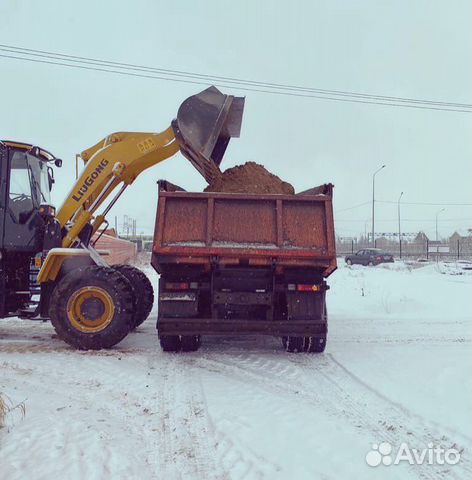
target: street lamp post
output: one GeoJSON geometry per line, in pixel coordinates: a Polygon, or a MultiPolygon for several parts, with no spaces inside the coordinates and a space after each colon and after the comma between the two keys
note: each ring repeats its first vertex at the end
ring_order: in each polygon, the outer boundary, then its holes
{"type": "Polygon", "coordinates": [[[404,192],[401,192],[401,193],[398,200],[398,226],[399,246],[399,251],[400,259],[402,256],[402,252],[401,233],[401,226],[400,207],[400,202],[404,192]]]}
{"type": "Polygon", "coordinates": [[[441,212],[445,211],[445,208],[444,208],[440,210],[436,213],[436,241],[438,241],[438,217],[441,212]]]}
{"type": "Polygon", "coordinates": [[[374,172],[372,179],[372,244],[375,248],[375,178],[376,174],[380,172],[382,169],[386,167],[386,165],[382,165],[378,170],[374,172]]]}

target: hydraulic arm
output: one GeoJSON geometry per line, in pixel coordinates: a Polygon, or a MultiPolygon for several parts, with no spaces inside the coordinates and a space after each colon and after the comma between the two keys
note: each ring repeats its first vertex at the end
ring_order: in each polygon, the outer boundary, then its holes
{"type": "Polygon", "coordinates": [[[85,164],[85,168],[77,180],[57,213],[56,218],[61,228],[65,228],[66,232],[62,240],[62,248],[68,248],[75,244],[79,235],[87,224],[92,226],[91,234],[95,233],[105,221],[105,217],[127,186],[131,184],[141,172],[172,156],[180,150],[204,177],[208,182],[220,174],[219,165],[230,138],[239,136],[244,105],[244,98],[225,95],[213,86],[198,94],[190,97],[182,105],[171,126],[161,133],[129,132],[121,132],[113,133],[80,154],[85,164]],[[94,215],[118,185],[120,188],[101,214],[94,215]]]}
{"type": "Polygon", "coordinates": [[[176,140],[171,127],[161,133],[142,133],[120,132],[110,135],[94,146],[84,151],[80,156],[86,162],[84,170],[74,185],[58,212],[56,218],[62,228],[70,221],[70,226],[62,242],[62,247],[70,247],[84,227],[93,220],[94,214],[117,186],[122,186],[101,215],[95,216],[92,225],[92,233],[95,233],[104,221],[106,215],[126,188],[146,169],[153,166],[170,157],[179,151],[179,146],[176,140]]]}

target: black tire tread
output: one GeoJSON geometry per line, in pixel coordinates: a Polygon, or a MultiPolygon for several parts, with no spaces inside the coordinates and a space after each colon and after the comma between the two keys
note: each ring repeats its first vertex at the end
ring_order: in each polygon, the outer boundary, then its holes
{"type": "Polygon", "coordinates": [[[178,352],[180,351],[182,347],[181,343],[180,336],[176,335],[163,335],[159,337],[160,344],[163,351],[168,352],[178,352]]]}
{"type": "Polygon", "coordinates": [[[308,353],[320,353],[324,352],[326,345],[326,336],[324,336],[322,341],[321,343],[319,338],[313,337],[305,337],[305,340],[304,351],[308,353]]]}
{"type": "Polygon", "coordinates": [[[120,265],[114,265],[113,268],[118,271],[128,279],[134,292],[136,299],[134,318],[134,324],[133,328],[135,328],[142,324],[149,316],[152,310],[154,302],[154,290],[150,281],[146,274],[138,268],[131,265],[122,264],[120,265]]]}
{"type": "Polygon", "coordinates": [[[200,335],[191,335],[189,336],[181,336],[181,343],[182,351],[185,352],[191,352],[196,351],[200,348],[201,344],[201,339],[200,335]]]}
{"type": "Polygon", "coordinates": [[[95,266],[81,267],[77,268],[60,279],[51,296],[49,311],[51,322],[58,336],[68,344],[78,349],[85,350],[98,350],[104,348],[110,348],[117,344],[128,334],[133,322],[134,294],[131,286],[127,278],[117,271],[111,268],[95,266]],[[75,290],[87,285],[98,285],[107,290],[115,300],[115,316],[111,323],[103,331],[94,333],[86,333],[77,331],[68,321],[66,312],[68,299],[75,290]]]}
{"type": "Polygon", "coordinates": [[[287,338],[285,350],[288,352],[293,353],[299,353],[304,351],[304,343],[305,337],[301,337],[289,336],[287,338]]]}

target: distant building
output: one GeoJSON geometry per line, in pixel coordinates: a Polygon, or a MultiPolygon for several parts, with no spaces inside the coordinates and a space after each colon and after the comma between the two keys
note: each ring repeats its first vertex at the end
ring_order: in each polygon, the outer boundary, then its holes
{"type": "Polygon", "coordinates": [[[383,249],[387,248],[394,243],[396,243],[399,241],[394,242],[390,239],[383,235],[379,237],[377,237],[375,243],[377,248],[383,248],[383,249]]]}
{"type": "Polygon", "coordinates": [[[457,230],[451,235],[449,240],[451,241],[464,240],[468,240],[472,239],[472,229],[467,229],[465,230],[457,230]]]}
{"type": "Polygon", "coordinates": [[[104,260],[110,265],[131,263],[135,260],[137,252],[137,247],[133,242],[119,238],[113,234],[115,230],[111,229],[109,230],[113,230],[112,234],[105,233],[101,235],[97,234],[94,235],[93,240],[97,240],[95,246],[98,251],[104,256],[104,260]]]}
{"type": "Polygon", "coordinates": [[[456,254],[465,255],[472,255],[472,229],[466,229],[464,230],[457,230],[450,236],[449,241],[450,251],[456,254]]]}
{"type": "Polygon", "coordinates": [[[420,230],[414,239],[414,242],[417,243],[425,243],[429,241],[429,239],[427,235],[422,231],[421,232],[420,230]]]}
{"type": "Polygon", "coordinates": [[[117,233],[114,228],[107,228],[109,229],[105,229],[105,231],[103,233],[109,236],[114,237],[118,237],[117,233]]]}

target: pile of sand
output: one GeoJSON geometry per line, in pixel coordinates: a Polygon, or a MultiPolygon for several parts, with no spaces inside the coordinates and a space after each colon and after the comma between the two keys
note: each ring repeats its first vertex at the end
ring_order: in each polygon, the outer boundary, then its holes
{"type": "Polygon", "coordinates": [[[268,171],[263,166],[253,162],[248,162],[243,165],[239,165],[224,171],[221,176],[205,188],[205,192],[245,193],[263,194],[265,193],[274,194],[295,194],[294,189],[292,185],[282,180],[268,171]]]}

